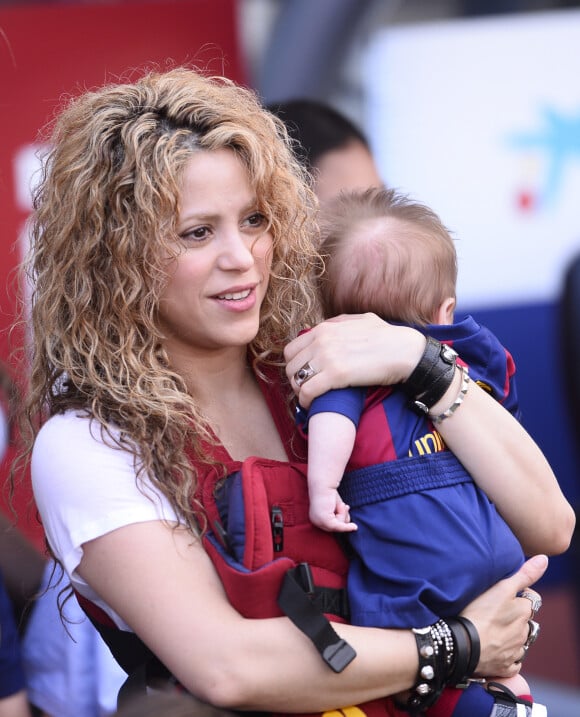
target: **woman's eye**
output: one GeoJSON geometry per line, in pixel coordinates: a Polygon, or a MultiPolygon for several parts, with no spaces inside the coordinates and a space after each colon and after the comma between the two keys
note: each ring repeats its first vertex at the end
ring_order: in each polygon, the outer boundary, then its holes
{"type": "Polygon", "coordinates": [[[264,215],[258,212],[255,212],[248,217],[246,221],[250,227],[260,227],[264,225],[266,221],[266,219],[264,215]]]}
{"type": "Polygon", "coordinates": [[[191,240],[199,242],[205,240],[209,235],[209,231],[208,227],[202,226],[185,231],[181,234],[181,238],[185,240],[191,240]]]}

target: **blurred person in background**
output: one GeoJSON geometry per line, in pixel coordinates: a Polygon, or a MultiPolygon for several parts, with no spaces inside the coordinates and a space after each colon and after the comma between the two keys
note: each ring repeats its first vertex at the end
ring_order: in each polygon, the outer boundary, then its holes
{"type": "MultiPolygon", "coordinates": [[[[23,586],[28,584],[26,561],[22,562],[29,548],[35,565],[36,557],[24,537],[11,524],[7,516],[1,514],[0,519],[0,717],[30,717],[24,673],[22,663],[16,614],[20,615],[24,604],[22,599],[23,586]],[[12,590],[8,590],[5,574],[9,578],[12,590]],[[18,597],[19,609],[15,610],[14,599],[18,597]]],[[[0,405],[0,460],[4,459],[10,443],[15,404],[18,394],[7,367],[0,364],[0,386],[2,390],[0,405]]]]}
{"type": "Polygon", "coordinates": [[[75,596],[70,596],[62,606],[62,618],[59,612],[59,595],[63,586],[60,571],[52,560],[47,563],[39,595],[32,608],[22,643],[22,656],[29,700],[43,717],[108,717],[117,709],[117,694],[127,676],[113,657],[109,649],[93,625],[81,609],[75,596]]]}
{"type": "Polygon", "coordinates": [[[290,135],[295,142],[297,155],[313,175],[314,181],[314,189],[320,201],[324,202],[332,198],[341,191],[364,189],[384,185],[371,151],[369,143],[363,132],[347,117],[329,105],[310,99],[296,99],[269,105],[268,109],[279,117],[285,124],[290,135]]]}
{"type": "MultiPolygon", "coordinates": [[[[11,515],[8,506],[3,513],[0,509],[0,571],[3,575],[5,588],[12,603],[16,623],[21,633],[24,628],[28,607],[41,582],[45,559],[25,535],[13,524],[18,516],[11,515]]],[[[8,449],[14,441],[16,417],[20,395],[17,385],[8,366],[0,361],[0,462],[9,462],[8,449]]],[[[1,486],[7,499],[6,506],[10,505],[10,499],[6,492],[6,486],[1,486]]]]}
{"type": "Polygon", "coordinates": [[[30,713],[26,690],[26,686],[20,651],[20,643],[12,604],[4,585],[1,571],[0,574],[0,717],[30,717],[30,713]]]}

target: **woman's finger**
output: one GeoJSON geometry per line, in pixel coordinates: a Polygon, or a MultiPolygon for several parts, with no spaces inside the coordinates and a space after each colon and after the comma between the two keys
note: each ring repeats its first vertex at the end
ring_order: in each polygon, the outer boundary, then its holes
{"type": "Polygon", "coordinates": [[[513,575],[505,580],[505,584],[510,585],[510,590],[513,586],[513,594],[516,595],[532,585],[540,579],[548,567],[548,558],[544,555],[536,555],[526,561],[518,571],[513,575]]]}

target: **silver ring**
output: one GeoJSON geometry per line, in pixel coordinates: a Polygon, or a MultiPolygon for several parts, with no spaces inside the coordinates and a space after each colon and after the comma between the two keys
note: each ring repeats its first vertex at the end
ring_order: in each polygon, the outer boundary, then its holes
{"type": "Polygon", "coordinates": [[[519,593],[518,596],[524,598],[528,599],[531,603],[531,607],[532,613],[531,617],[534,618],[536,614],[540,609],[542,605],[542,599],[540,595],[533,591],[526,589],[519,593]]]}
{"type": "Polygon", "coordinates": [[[533,644],[536,640],[538,636],[540,631],[540,627],[539,623],[534,620],[530,619],[528,623],[529,630],[527,639],[524,645],[525,650],[526,649],[533,644]]]}
{"type": "Polygon", "coordinates": [[[294,375],[294,380],[297,386],[300,387],[317,373],[315,369],[307,361],[294,375]]]}
{"type": "Polygon", "coordinates": [[[521,664],[527,656],[529,645],[525,644],[523,647],[523,654],[521,658],[515,661],[515,664],[521,664]]]}

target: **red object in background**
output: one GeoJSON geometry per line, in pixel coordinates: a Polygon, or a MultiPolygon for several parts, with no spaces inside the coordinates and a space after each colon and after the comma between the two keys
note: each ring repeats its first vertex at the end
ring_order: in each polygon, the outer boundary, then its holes
{"type": "Polygon", "coordinates": [[[518,208],[524,211],[530,211],[535,208],[536,204],[536,198],[532,192],[523,190],[517,197],[517,202],[518,208]]]}
{"type": "MultiPolygon", "coordinates": [[[[64,97],[77,94],[85,89],[122,79],[145,67],[163,69],[173,65],[193,65],[212,74],[224,75],[240,83],[246,82],[239,45],[235,0],[188,0],[149,3],[31,6],[0,9],[0,74],[2,81],[0,105],[0,357],[10,365],[8,331],[15,317],[15,296],[10,284],[21,254],[17,242],[27,219],[26,187],[18,186],[16,160],[23,150],[38,141],[39,131],[51,120],[64,97]]],[[[18,526],[40,547],[43,539],[41,529],[28,508],[31,495],[29,487],[19,491],[13,504],[19,516],[18,526]]],[[[10,455],[1,468],[0,479],[5,485],[10,455]]],[[[1,490],[0,509],[7,511],[6,490],[1,490]]]]}

